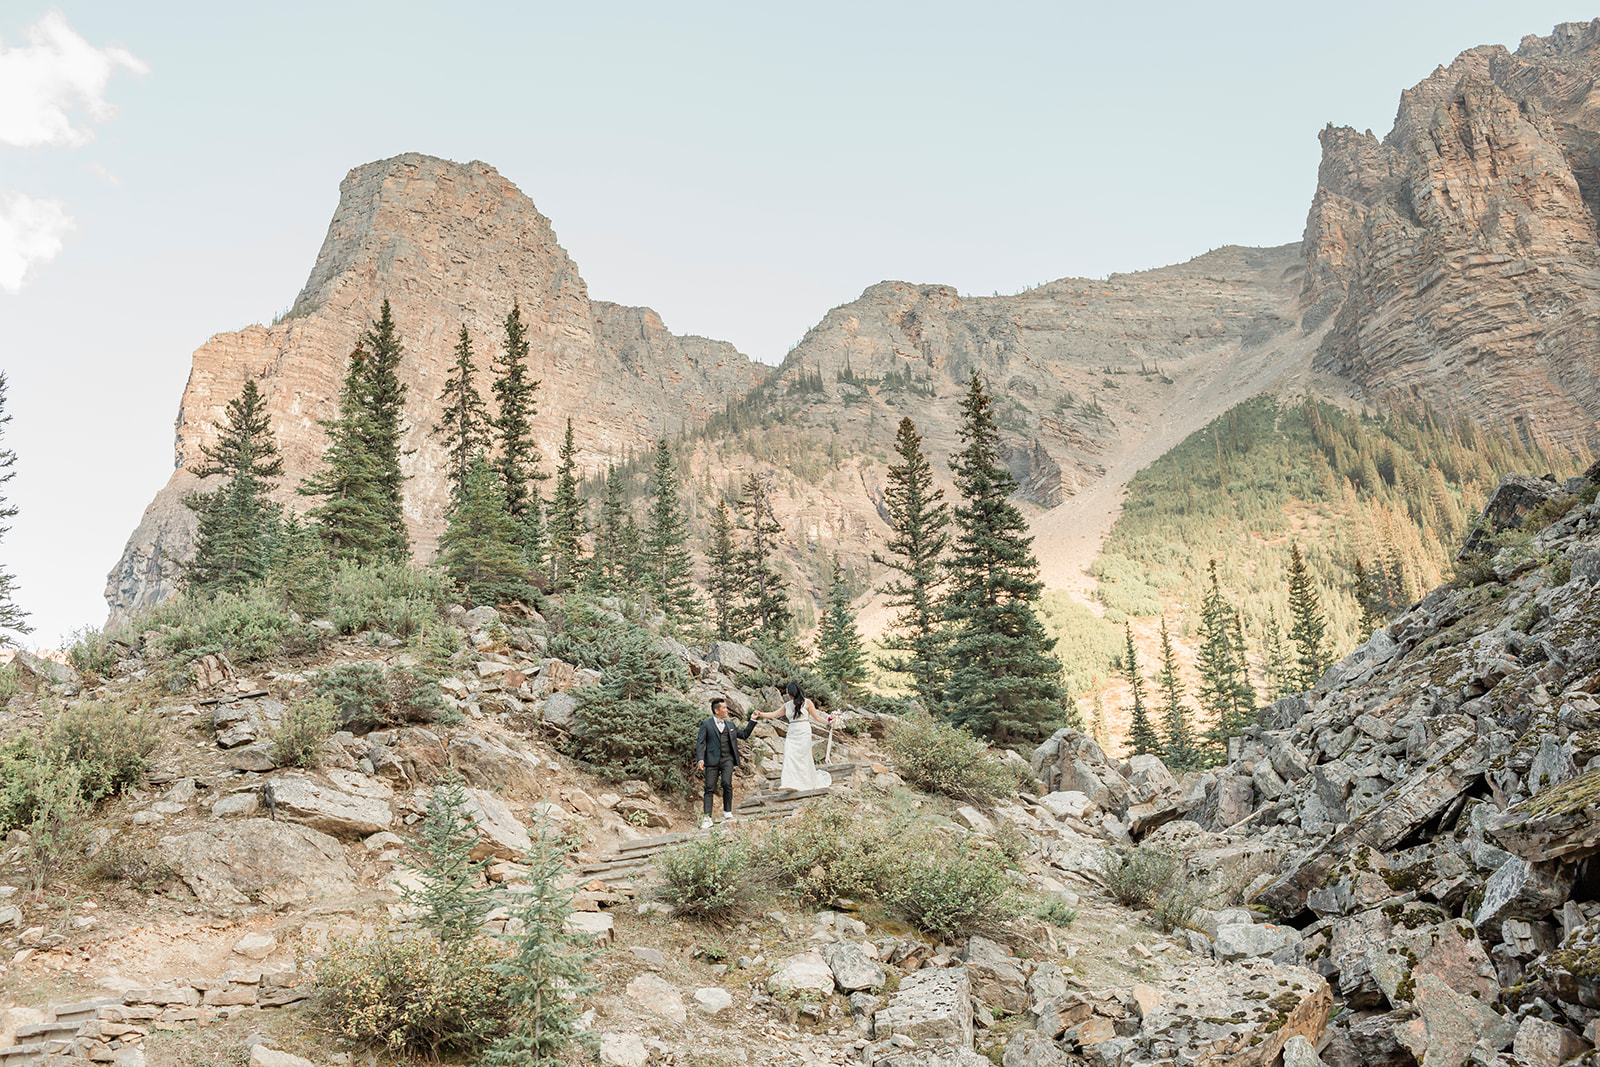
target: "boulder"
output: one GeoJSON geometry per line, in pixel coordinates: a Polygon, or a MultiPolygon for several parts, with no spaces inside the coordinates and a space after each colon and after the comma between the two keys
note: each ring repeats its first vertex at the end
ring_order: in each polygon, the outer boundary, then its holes
{"type": "Polygon", "coordinates": [[[356,892],[356,875],[345,860],[343,848],[336,839],[306,826],[263,819],[248,819],[185,835],[160,838],[159,853],[205,906],[242,905],[256,901],[271,907],[345,897],[356,892]]]}
{"type": "Polygon", "coordinates": [[[644,974],[631,980],[626,987],[627,999],[630,1005],[680,1024],[685,1023],[687,1012],[681,992],[674,986],[654,974],[644,974]]]}
{"type": "Polygon", "coordinates": [[[1522,1020],[1513,1040],[1512,1051],[1517,1061],[1530,1067],[1558,1067],[1590,1049],[1590,1044],[1568,1029],[1531,1015],[1522,1020]]]}
{"type": "Polygon", "coordinates": [[[567,933],[584,935],[592,939],[595,944],[602,946],[610,943],[614,937],[614,917],[606,912],[586,912],[580,911],[569,914],[564,924],[564,929],[567,933]]]}
{"type": "Polygon", "coordinates": [[[570,731],[574,725],[579,706],[579,700],[567,691],[553,692],[541,704],[541,721],[545,723],[563,730],[570,731]]]}
{"type": "Polygon", "coordinates": [[[899,1051],[892,1055],[878,1058],[873,1061],[873,1067],[994,1067],[989,1059],[967,1047],[956,1047],[906,1051],[899,1051]]]}
{"type": "Polygon", "coordinates": [[[1072,1067],[1074,1061],[1042,1033],[1034,1030],[1019,1030],[1012,1034],[1006,1044],[1002,1059],[1002,1067],[1072,1067]]]}
{"type": "Polygon", "coordinates": [[[337,836],[364,837],[388,829],[395,820],[386,802],[375,798],[356,796],[328,786],[319,785],[305,778],[280,777],[269,780],[278,817],[303,824],[321,832],[337,836]]]}
{"type": "Polygon", "coordinates": [[[1600,852],[1600,767],[1546,789],[1497,816],[1490,816],[1486,821],[1487,834],[1509,852],[1531,863],[1563,858],[1575,860],[1600,852]]]}
{"type": "Polygon", "coordinates": [[[723,671],[732,676],[757,673],[763,669],[758,654],[748,647],[727,641],[716,641],[711,644],[706,657],[706,662],[715,664],[723,671]]]}
{"type": "Polygon", "coordinates": [[[1570,894],[1575,876],[1573,867],[1560,861],[1534,863],[1514,854],[1485,883],[1482,901],[1472,920],[1480,935],[1497,940],[1502,921],[1512,918],[1538,919],[1559,908],[1570,894]]]}
{"type": "Polygon", "coordinates": [[[1437,975],[1423,974],[1417,977],[1413,1005],[1418,1017],[1399,1025],[1396,1037],[1415,1056],[1420,1067],[1460,1067],[1480,1041],[1497,1051],[1512,1043],[1517,1030],[1517,1022],[1495,1012],[1489,1004],[1463,993],[1458,993],[1437,975]]]}
{"type": "Polygon", "coordinates": [[[250,1047],[249,1067],[317,1067],[312,1061],[296,1055],[270,1048],[263,1044],[256,1044],[250,1047]]]}
{"type": "Polygon", "coordinates": [[[246,935],[233,945],[232,951],[237,954],[242,955],[254,960],[264,960],[278,948],[277,938],[264,932],[246,935]]]}
{"type": "Polygon", "coordinates": [[[694,995],[694,999],[702,1011],[710,1015],[717,1015],[733,1005],[733,997],[724,990],[716,987],[699,988],[694,995]]]}
{"type": "Polygon", "coordinates": [[[880,988],[886,983],[887,977],[882,965],[867,956],[860,946],[847,940],[826,945],[822,949],[822,955],[832,972],[835,983],[840,991],[847,993],[880,988]]]}
{"type": "Polygon", "coordinates": [[[1490,496],[1483,510],[1481,520],[1466,540],[1457,558],[1486,550],[1493,542],[1492,532],[1497,533],[1518,525],[1535,509],[1549,500],[1569,495],[1564,487],[1556,483],[1520,474],[1511,474],[1505,476],[1490,496]]]}
{"type": "Polygon", "coordinates": [[[962,952],[962,957],[965,961],[973,994],[985,1005],[1012,1014],[1026,1011],[1030,1003],[1026,980],[1015,958],[1003,946],[977,935],[971,937],[962,952]]]}
{"type": "Polygon", "coordinates": [[[833,992],[835,984],[834,974],[822,955],[815,951],[808,951],[791,957],[781,962],[767,982],[768,991],[777,992],[784,991],[797,994],[812,994],[825,996],[833,992]]]}
{"type": "Polygon", "coordinates": [[[532,797],[540,794],[539,774],[542,764],[529,754],[514,749],[498,738],[472,733],[458,733],[450,738],[448,749],[449,762],[471,786],[513,797],[532,797]]]}
{"type": "Polygon", "coordinates": [[[942,969],[922,969],[907,975],[885,1005],[875,1013],[874,1024],[877,1037],[882,1041],[893,1035],[903,1035],[923,1045],[942,1045],[971,1050],[973,1038],[973,1021],[971,986],[966,967],[953,967],[942,969]]]}
{"type": "Polygon", "coordinates": [[[271,741],[247,743],[233,749],[227,753],[227,762],[229,767],[235,770],[258,773],[265,773],[277,769],[276,747],[271,741]]]}
{"type": "Polygon", "coordinates": [[[16,670],[23,675],[45,684],[63,684],[71,682],[76,679],[76,675],[70,666],[19,648],[11,650],[12,654],[11,663],[16,670]]]}
{"type": "Polygon", "coordinates": [[[1040,798],[1039,805],[1057,818],[1071,818],[1082,820],[1088,817],[1092,805],[1087,795],[1079,791],[1054,791],[1040,798]]]}
{"type": "Polygon", "coordinates": [[[649,1054],[639,1034],[626,1032],[605,1032],[599,1035],[598,1058],[603,1067],[645,1067],[649,1060],[649,1054]]]}
{"type": "Polygon", "coordinates": [[[513,861],[525,859],[532,845],[527,829],[512,813],[510,809],[498,796],[485,790],[470,788],[463,790],[467,811],[477,825],[479,838],[471,853],[472,860],[480,860],[492,856],[513,861]]]}
{"type": "Polygon", "coordinates": [[[1299,940],[1299,933],[1294,928],[1267,924],[1234,924],[1218,925],[1214,939],[1214,953],[1218,959],[1227,962],[1248,958],[1271,956],[1283,948],[1299,940]]]}
{"type": "Polygon", "coordinates": [[[1299,1034],[1315,1044],[1321,1037],[1333,999],[1326,981],[1310,971],[1254,959],[1188,972],[1167,990],[1167,995],[1145,1015],[1137,1033],[1129,1041],[1124,1062],[1170,1060],[1180,1051],[1191,1064],[1227,1063],[1230,1067],[1266,1067],[1276,1060],[1288,1039],[1299,1034]]]}
{"type": "Polygon", "coordinates": [[[1282,1051],[1283,1067],[1324,1067],[1323,1061],[1319,1057],[1315,1047],[1306,1037],[1296,1034],[1286,1042],[1282,1051]]]}

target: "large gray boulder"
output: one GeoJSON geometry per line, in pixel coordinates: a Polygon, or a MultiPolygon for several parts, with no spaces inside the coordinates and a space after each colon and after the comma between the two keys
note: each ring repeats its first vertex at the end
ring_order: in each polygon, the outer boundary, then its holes
{"type": "Polygon", "coordinates": [[[920,1045],[944,1046],[970,1050],[973,1038],[972,991],[966,967],[918,970],[905,977],[886,1005],[874,1014],[875,1033],[880,1041],[897,1034],[909,1037],[920,1045]]]}
{"type": "Polygon", "coordinates": [[[335,838],[302,825],[257,818],[222,824],[202,831],[159,839],[159,854],[207,907],[247,904],[256,901],[273,907],[341,898],[356,891],[356,874],[346,861],[343,848],[335,838]]]}
{"type": "Polygon", "coordinates": [[[477,825],[479,837],[471,852],[472,860],[481,860],[491,856],[515,861],[525,859],[532,846],[527,829],[498,796],[485,790],[468,788],[463,790],[467,812],[477,825]]]}
{"type": "Polygon", "coordinates": [[[847,940],[822,946],[822,955],[831,970],[838,989],[846,993],[880,988],[886,983],[887,977],[884,968],[875,960],[867,956],[860,946],[847,940]]]}
{"type": "Polygon", "coordinates": [[[758,654],[748,647],[728,641],[716,641],[711,644],[706,657],[706,661],[718,665],[722,671],[733,676],[756,673],[763,668],[758,654]]]}
{"type": "Polygon", "coordinates": [[[984,1004],[1012,1015],[1027,1010],[1030,1002],[1026,980],[1016,959],[1002,945],[980,936],[972,936],[961,954],[966,963],[973,994],[984,1004]]]}
{"type": "Polygon", "coordinates": [[[278,777],[269,780],[278,818],[300,823],[327,834],[348,837],[364,837],[389,829],[395,820],[387,802],[375,797],[359,796],[301,778],[278,777]]]}
{"type": "Polygon", "coordinates": [[[1548,501],[1569,496],[1565,487],[1553,481],[1548,481],[1521,474],[1511,474],[1504,477],[1491,495],[1484,508],[1480,521],[1462,547],[1458,558],[1485,550],[1493,541],[1492,534],[1506,530],[1518,525],[1536,508],[1548,501]]]}
{"type": "Polygon", "coordinates": [[[514,749],[498,738],[474,733],[458,733],[449,740],[448,752],[451,763],[469,785],[511,796],[540,796],[539,776],[541,763],[529,754],[514,749]]]}

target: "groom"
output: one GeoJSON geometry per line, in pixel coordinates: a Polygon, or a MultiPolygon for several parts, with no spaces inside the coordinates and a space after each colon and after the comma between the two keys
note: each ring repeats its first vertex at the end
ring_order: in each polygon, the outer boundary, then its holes
{"type": "Polygon", "coordinates": [[[697,769],[704,773],[704,787],[702,829],[711,828],[713,801],[717,780],[721,780],[723,799],[723,821],[731,820],[733,804],[732,793],[734,768],[739,764],[738,739],[749,737],[756,724],[754,718],[750,718],[741,733],[728,718],[728,708],[724,697],[713,698],[710,704],[712,716],[701,723],[696,742],[697,769]]]}

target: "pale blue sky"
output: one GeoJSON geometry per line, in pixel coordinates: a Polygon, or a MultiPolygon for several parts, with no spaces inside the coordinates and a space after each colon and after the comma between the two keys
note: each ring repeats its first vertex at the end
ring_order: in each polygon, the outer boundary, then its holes
{"type": "MultiPolygon", "coordinates": [[[[1011,291],[1052,278],[1158,267],[1228,243],[1275,245],[1299,239],[1316,177],[1318,130],[1327,122],[1387,132],[1401,91],[1474,44],[1504,43],[1597,13],[1559,2],[1346,3],[1332,9],[1276,4],[543,4],[66,2],[54,8],[91,45],[121,44],[149,73],[114,72],[105,97],[118,108],[82,147],[0,147],[0,190],[62,201],[75,223],[56,258],[36,265],[18,294],[0,293],[0,366],[11,378],[7,443],[20,457],[7,494],[22,510],[0,548],[47,647],[69,627],[103,620],[103,577],[170,467],[172,422],[193,349],[214,333],[265,320],[290,303],[309,271],[346,170],[405,150],[489,162],[519,185],[551,220],[597,298],[656,307],[671,329],[728,339],[753,356],[773,362],[828,310],[884,277],[953,284],[965,292],[1011,291]]],[[[0,5],[0,42],[11,49],[50,7],[12,0],[0,5]]]]}

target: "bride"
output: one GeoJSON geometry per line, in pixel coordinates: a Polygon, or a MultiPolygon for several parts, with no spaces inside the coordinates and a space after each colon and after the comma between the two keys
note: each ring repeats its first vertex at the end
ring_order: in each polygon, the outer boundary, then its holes
{"type": "Polygon", "coordinates": [[[810,699],[805,697],[798,683],[790,680],[785,691],[788,698],[781,711],[753,714],[762,718],[783,718],[788,724],[785,743],[780,788],[786,790],[803,790],[831,788],[831,774],[815,769],[813,754],[812,721],[824,726],[832,725],[836,716],[824,716],[810,699]]]}

